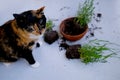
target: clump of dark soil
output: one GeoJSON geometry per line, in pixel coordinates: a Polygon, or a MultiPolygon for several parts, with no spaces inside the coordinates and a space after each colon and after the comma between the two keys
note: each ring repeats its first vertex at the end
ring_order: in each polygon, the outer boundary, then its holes
{"type": "Polygon", "coordinates": [[[66,51],[66,53],[65,54],[68,59],[79,59],[80,57],[80,53],[78,51],[79,48],[81,48],[81,45],[80,44],[70,45],[69,45],[64,42],[60,44],[60,47],[64,48],[66,51]]]}
{"type": "Polygon", "coordinates": [[[81,26],[74,21],[74,18],[70,18],[72,19],[67,20],[66,19],[64,23],[66,27],[65,28],[63,31],[65,34],[72,35],[78,35],[84,32],[86,28],[81,27],[81,26]]]}
{"type": "Polygon", "coordinates": [[[53,30],[46,30],[45,34],[44,35],[44,41],[48,43],[48,44],[52,44],[54,42],[59,38],[58,33],[57,31],[53,30]]]}
{"type": "Polygon", "coordinates": [[[101,18],[102,16],[102,14],[101,13],[97,13],[97,17],[101,18]]]}
{"type": "Polygon", "coordinates": [[[102,14],[101,13],[97,13],[93,15],[93,19],[97,22],[100,22],[102,17],[102,14]]]}

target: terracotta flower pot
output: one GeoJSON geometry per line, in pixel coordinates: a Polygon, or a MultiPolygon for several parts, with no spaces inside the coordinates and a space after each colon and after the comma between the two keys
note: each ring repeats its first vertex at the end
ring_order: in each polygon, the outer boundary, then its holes
{"type": "MultiPolygon", "coordinates": [[[[60,25],[60,32],[66,40],[73,41],[75,41],[79,40],[86,34],[88,30],[88,26],[86,24],[84,31],[79,34],[75,35],[66,34],[64,31],[67,26],[66,27],[65,21],[67,21],[72,20],[74,23],[74,18],[76,17],[70,17],[72,18],[68,18],[62,21],[60,25]]],[[[77,23],[77,25],[78,25],[78,24],[77,23]]],[[[73,27],[74,27],[74,26],[73,25],[73,27]]]]}

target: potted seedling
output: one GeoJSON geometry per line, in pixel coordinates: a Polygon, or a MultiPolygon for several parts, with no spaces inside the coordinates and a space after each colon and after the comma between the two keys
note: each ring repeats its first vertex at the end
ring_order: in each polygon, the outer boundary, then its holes
{"type": "Polygon", "coordinates": [[[73,45],[69,45],[64,42],[65,43],[61,43],[60,47],[64,47],[62,48],[66,49],[65,56],[66,54],[66,58],[71,59],[79,59],[84,63],[86,64],[96,62],[106,62],[106,59],[110,57],[111,57],[111,56],[116,54],[116,51],[113,49],[107,46],[107,45],[112,44],[108,41],[100,40],[94,39],[96,40],[92,40],[87,43],[82,45],[78,44],[73,45]],[[106,52],[110,53],[108,54],[103,54],[106,52]]]}
{"type": "Polygon", "coordinates": [[[48,20],[46,24],[46,30],[44,34],[44,41],[48,43],[49,44],[51,44],[56,41],[59,37],[57,31],[52,29],[54,25],[53,24],[52,20],[48,20]]]}
{"type": "Polygon", "coordinates": [[[70,41],[75,41],[80,39],[85,35],[88,30],[88,24],[91,20],[93,13],[94,8],[93,3],[94,0],[86,0],[82,6],[79,6],[78,10],[77,15],[76,17],[71,17],[66,19],[61,22],[60,27],[60,32],[63,36],[64,38],[70,41]]]}

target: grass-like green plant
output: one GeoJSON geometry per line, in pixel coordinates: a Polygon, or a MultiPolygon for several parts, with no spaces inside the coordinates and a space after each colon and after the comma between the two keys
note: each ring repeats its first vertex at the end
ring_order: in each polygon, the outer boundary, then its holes
{"type": "Polygon", "coordinates": [[[52,20],[48,20],[46,23],[46,29],[48,30],[52,30],[52,28],[54,25],[53,26],[53,21],[52,20]]]}
{"type": "Polygon", "coordinates": [[[80,54],[80,58],[82,62],[86,64],[96,62],[106,62],[106,59],[110,57],[111,57],[111,56],[116,54],[114,50],[111,48],[107,47],[108,44],[110,44],[110,42],[102,40],[98,40],[94,39],[96,40],[91,40],[89,43],[85,44],[80,48],[78,49],[80,50],[78,50],[80,54]],[[106,55],[102,53],[106,52],[106,51],[110,53],[108,54],[106,54],[106,55]]]}
{"type": "Polygon", "coordinates": [[[76,18],[75,17],[75,21],[79,24],[80,24],[81,27],[87,26],[85,25],[88,24],[91,20],[93,14],[94,8],[93,3],[94,5],[94,0],[87,0],[83,3],[82,7],[80,4],[79,6],[76,18]]]}

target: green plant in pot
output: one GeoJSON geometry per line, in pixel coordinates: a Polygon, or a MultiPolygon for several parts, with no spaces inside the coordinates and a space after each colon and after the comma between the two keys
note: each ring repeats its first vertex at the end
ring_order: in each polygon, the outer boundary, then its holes
{"type": "Polygon", "coordinates": [[[86,0],[83,4],[82,6],[79,6],[77,14],[77,16],[75,17],[68,18],[62,21],[60,25],[60,31],[64,38],[70,41],[75,41],[81,39],[86,33],[88,29],[88,24],[91,20],[93,14],[94,8],[93,4],[94,0],[86,0]]]}
{"type": "Polygon", "coordinates": [[[48,43],[49,44],[51,44],[56,41],[59,37],[57,31],[52,29],[54,25],[52,21],[53,20],[48,20],[46,23],[46,30],[44,34],[44,41],[48,43]]]}

